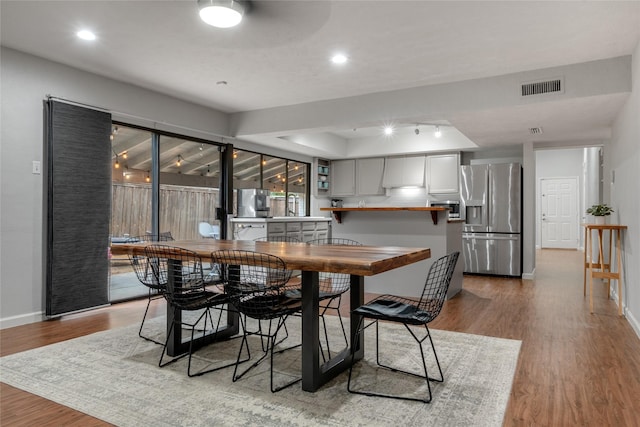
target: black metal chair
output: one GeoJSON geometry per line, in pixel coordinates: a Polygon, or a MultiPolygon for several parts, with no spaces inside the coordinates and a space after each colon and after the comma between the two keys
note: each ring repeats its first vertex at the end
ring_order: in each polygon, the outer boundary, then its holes
{"type": "MultiPolygon", "coordinates": [[[[341,298],[344,293],[350,289],[350,274],[321,272],[319,275],[319,283],[320,315],[322,320],[328,358],[331,359],[331,354],[326,324],[324,316],[328,310],[335,310],[338,316],[344,339],[346,348],[349,344],[346,332],[339,308],[341,303],[341,298]]],[[[362,246],[361,243],[351,239],[341,238],[323,238],[306,242],[311,245],[333,245],[362,246]]],[[[327,360],[324,353],[324,348],[320,347],[323,359],[327,360]]]]}
{"type": "Polygon", "coordinates": [[[160,368],[174,362],[188,355],[188,367],[187,372],[189,377],[201,375],[234,365],[234,362],[195,373],[191,372],[192,357],[194,352],[193,343],[197,326],[204,320],[202,331],[204,335],[208,330],[207,325],[209,321],[214,333],[214,338],[224,311],[224,307],[229,301],[226,294],[220,290],[216,292],[207,288],[203,278],[202,260],[196,253],[182,248],[163,245],[150,245],[145,248],[145,252],[153,271],[157,278],[158,282],[167,284],[163,295],[173,310],[173,321],[169,329],[159,363],[160,368]],[[188,351],[167,362],[163,363],[169,338],[174,328],[181,328],[186,325],[191,329],[191,338],[188,351]],[[201,312],[195,320],[177,320],[175,314],[176,310],[196,312],[201,312]],[[211,308],[219,308],[218,321],[214,323],[211,313],[211,308]]]}
{"type": "Polygon", "coordinates": [[[301,242],[298,238],[291,236],[266,236],[264,237],[260,237],[253,240],[255,241],[259,241],[280,242],[299,243],[301,242]]]}
{"type": "Polygon", "coordinates": [[[452,276],[459,256],[459,252],[454,252],[436,260],[430,267],[421,297],[418,301],[392,295],[383,295],[353,310],[351,314],[362,316],[359,323],[358,332],[363,333],[365,329],[374,324],[376,325],[376,362],[379,367],[425,379],[428,387],[428,397],[424,399],[406,396],[385,394],[373,391],[354,390],[351,386],[356,352],[359,343],[357,339],[355,345],[352,345],[352,364],[349,372],[348,385],[348,391],[352,393],[430,403],[432,399],[430,381],[440,382],[444,381],[442,372],[430,332],[427,325],[437,317],[441,311],[452,276]],[[396,366],[386,365],[380,362],[379,330],[378,325],[379,320],[402,323],[419,345],[424,375],[404,370],[396,366]],[[432,378],[428,376],[424,352],[422,344],[428,337],[440,375],[440,378],[432,378]],[[409,326],[416,326],[423,325],[425,329],[425,335],[420,338],[409,326]],[[364,326],[365,318],[374,319],[364,326]]]}
{"type": "Polygon", "coordinates": [[[284,340],[277,341],[278,334],[283,327],[288,316],[297,312],[301,311],[301,301],[297,299],[291,299],[286,296],[286,292],[291,273],[286,267],[284,261],[277,256],[256,252],[240,250],[221,250],[211,253],[212,260],[220,265],[225,289],[233,306],[240,312],[244,334],[238,355],[238,362],[234,371],[233,378],[234,383],[252,369],[260,364],[266,357],[270,355],[270,388],[273,393],[279,391],[301,381],[301,376],[282,385],[274,386],[274,353],[281,353],[301,345],[299,344],[279,350],[274,349],[284,340]],[[238,367],[244,346],[250,356],[249,342],[248,337],[254,335],[261,338],[263,355],[242,373],[238,373],[238,367]],[[247,317],[258,320],[257,330],[249,331],[247,323],[247,317]],[[262,321],[268,321],[268,326],[263,329],[262,321]]]}
{"type": "MultiPolygon", "coordinates": [[[[162,346],[163,343],[142,334],[142,332],[151,301],[162,298],[166,283],[159,283],[150,266],[149,260],[146,256],[136,255],[128,255],[129,260],[138,279],[142,284],[148,288],[148,300],[142,321],[139,331],[139,336],[144,339],[153,342],[162,346]]],[[[129,237],[125,243],[153,242],[166,241],[172,241],[171,232],[157,234],[147,233],[141,236],[129,237]]]]}

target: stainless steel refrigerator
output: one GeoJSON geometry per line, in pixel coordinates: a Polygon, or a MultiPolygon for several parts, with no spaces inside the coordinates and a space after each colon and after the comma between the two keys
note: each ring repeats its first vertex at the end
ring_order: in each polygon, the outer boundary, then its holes
{"type": "Polygon", "coordinates": [[[522,277],[522,243],[521,234],[522,212],[522,177],[521,166],[518,162],[499,164],[467,165],[461,167],[461,201],[465,222],[463,234],[464,273],[470,273],[522,277]]]}

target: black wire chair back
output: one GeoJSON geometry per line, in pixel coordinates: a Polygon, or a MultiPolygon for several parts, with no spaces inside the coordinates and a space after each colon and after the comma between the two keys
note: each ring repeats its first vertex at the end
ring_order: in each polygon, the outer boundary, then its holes
{"type": "MultiPolygon", "coordinates": [[[[320,299],[328,299],[333,298],[347,291],[350,287],[350,274],[338,273],[320,272],[319,277],[320,299]]],[[[362,246],[361,243],[351,239],[341,238],[323,238],[308,241],[307,243],[311,245],[330,245],[353,246],[362,246]]]]}
{"type": "Polygon", "coordinates": [[[282,259],[274,255],[242,250],[219,250],[211,254],[211,259],[221,267],[222,282],[232,305],[242,314],[241,318],[244,334],[232,380],[236,381],[270,356],[270,387],[272,392],[276,392],[301,381],[301,377],[297,375],[284,383],[277,386],[274,381],[274,354],[299,347],[299,344],[275,351],[275,347],[287,339],[288,335],[285,323],[288,316],[301,310],[301,300],[287,297],[286,293],[291,276],[291,271],[286,269],[286,265],[282,259]],[[249,367],[242,372],[238,373],[238,365],[242,362],[241,355],[244,347],[250,358],[249,342],[248,336],[260,336],[263,354],[249,367]],[[250,330],[246,317],[258,320],[257,330],[250,330]],[[286,336],[278,341],[279,331],[284,331],[286,336]]]}
{"type": "MultiPolygon", "coordinates": [[[[154,273],[150,259],[144,255],[133,255],[129,254],[128,257],[131,265],[140,283],[141,283],[149,289],[147,305],[144,314],[139,331],[139,336],[146,340],[162,345],[162,342],[143,334],[143,329],[149,309],[152,300],[157,299],[162,297],[166,288],[166,281],[158,281],[158,277],[154,273]]],[[[124,243],[135,243],[173,240],[169,232],[156,235],[148,233],[140,236],[129,237],[124,243]]]]}
{"type": "Polygon", "coordinates": [[[443,306],[451,279],[459,256],[459,252],[455,252],[440,258],[431,265],[419,303],[417,304],[417,308],[429,314],[429,319],[424,320],[429,322],[438,316],[443,306]]]}
{"type": "Polygon", "coordinates": [[[205,283],[203,277],[202,260],[195,252],[182,248],[165,245],[147,245],[144,250],[158,282],[166,284],[164,295],[169,303],[181,309],[190,309],[194,301],[198,301],[205,292],[205,283]]]}
{"type": "Polygon", "coordinates": [[[306,242],[311,245],[336,245],[357,246],[363,246],[360,242],[350,239],[344,238],[319,238],[321,239],[316,239],[306,242]]]}
{"type": "Polygon", "coordinates": [[[254,239],[254,241],[258,241],[279,242],[300,243],[301,243],[301,240],[293,236],[264,236],[266,237],[261,237],[254,239]]]}
{"type": "Polygon", "coordinates": [[[288,289],[288,283],[291,278],[292,272],[286,268],[284,261],[280,258],[274,255],[242,250],[220,250],[212,253],[212,260],[221,266],[221,278],[230,301],[238,311],[254,319],[270,319],[291,313],[290,300],[285,294],[288,289]]]}
{"type": "MultiPolygon", "coordinates": [[[[128,256],[133,269],[139,281],[144,285],[156,291],[162,292],[165,288],[166,282],[159,282],[153,271],[149,262],[149,258],[143,255],[133,255],[129,254],[128,256]]],[[[159,242],[158,241],[173,241],[170,232],[169,232],[158,235],[148,233],[144,235],[129,237],[126,241],[126,243],[159,242]]]]}
{"type": "MultiPolygon", "coordinates": [[[[319,297],[321,302],[320,307],[320,314],[323,324],[327,355],[331,359],[331,349],[324,314],[329,310],[334,310],[337,314],[343,335],[345,346],[348,346],[348,342],[347,335],[343,320],[340,313],[341,295],[350,289],[351,281],[351,275],[343,273],[319,272],[319,297]]],[[[322,238],[306,242],[311,245],[329,245],[352,246],[363,246],[360,242],[351,239],[343,238],[322,238]]],[[[325,351],[321,344],[322,359],[326,360],[325,351]]]]}
{"type": "Polygon", "coordinates": [[[173,310],[173,321],[168,332],[159,364],[162,367],[187,355],[189,360],[187,370],[189,376],[196,376],[228,367],[242,362],[227,363],[194,373],[191,368],[194,350],[193,346],[196,330],[206,333],[208,323],[213,329],[215,338],[221,322],[222,316],[228,303],[228,299],[225,293],[219,290],[208,289],[204,279],[201,256],[194,252],[183,248],[164,245],[147,245],[144,251],[159,282],[166,282],[166,289],[163,294],[168,303],[173,310]],[[182,328],[187,325],[191,330],[191,338],[188,351],[167,362],[163,362],[172,329],[177,328],[182,328]],[[201,312],[194,321],[176,315],[178,310],[183,311],[201,312]],[[212,308],[219,308],[216,322],[211,313],[212,308]]]}

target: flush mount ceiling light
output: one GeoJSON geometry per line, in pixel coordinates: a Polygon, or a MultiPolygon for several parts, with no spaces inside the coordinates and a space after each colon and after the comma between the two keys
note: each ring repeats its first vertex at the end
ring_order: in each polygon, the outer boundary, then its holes
{"type": "Polygon", "coordinates": [[[208,24],[218,28],[229,28],[238,25],[242,20],[245,10],[245,5],[236,0],[198,0],[199,12],[201,19],[208,24]]]}
{"type": "Polygon", "coordinates": [[[96,40],[96,35],[92,32],[88,30],[81,30],[76,33],[76,36],[83,40],[91,41],[96,40]]]}
{"type": "Polygon", "coordinates": [[[343,64],[347,62],[348,61],[348,57],[346,55],[339,53],[331,57],[331,59],[332,63],[337,64],[343,64]]]}

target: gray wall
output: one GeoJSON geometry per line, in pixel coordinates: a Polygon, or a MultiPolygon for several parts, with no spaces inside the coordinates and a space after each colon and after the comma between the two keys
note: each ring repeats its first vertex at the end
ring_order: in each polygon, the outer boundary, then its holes
{"type": "MultiPolygon", "coordinates": [[[[3,328],[41,320],[43,309],[43,195],[44,175],[32,175],[32,161],[43,161],[43,100],[49,95],[114,111],[113,118],[130,123],[216,141],[228,133],[228,116],[224,113],[134,86],[85,72],[10,49],[2,47],[0,54],[1,125],[0,172],[0,327],[3,328]]],[[[283,155],[282,151],[263,147],[262,152],[273,155],[283,155]]],[[[255,145],[234,141],[239,148],[255,149],[255,145]]],[[[292,159],[310,162],[310,158],[300,155],[289,155],[292,159]]]]}
{"type": "Polygon", "coordinates": [[[627,102],[614,123],[611,143],[605,147],[604,189],[604,201],[609,201],[615,211],[611,218],[615,221],[629,226],[623,239],[624,247],[624,278],[623,301],[626,308],[627,318],[640,337],[640,188],[640,44],[636,47],[633,57],[633,74],[632,79],[633,91],[627,102]],[[611,178],[615,175],[615,181],[611,178]]]}
{"type": "MultiPolygon", "coordinates": [[[[220,140],[219,136],[228,134],[228,117],[223,113],[133,86],[74,69],[2,47],[0,66],[1,113],[0,178],[0,328],[41,320],[43,287],[42,270],[42,221],[43,175],[32,175],[31,170],[32,160],[42,160],[42,100],[48,94],[125,113],[113,115],[115,119],[201,138],[220,140]]],[[[625,243],[625,279],[627,315],[639,336],[640,302],[640,265],[637,261],[640,251],[638,211],[640,200],[637,186],[640,181],[640,135],[638,119],[640,115],[640,53],[637,47],[633,59],[633,92],[615,123],[611,143],[605,145],[605,201],[610,201],[616,210],[616,219],[629,226],[625,243]],[[610,185],[612,170],[616,176],[615,184],[610,185]]],[[[531,212],[524,219],[524,272],[533,275],[535,264],[535,161],[533,144],[527,142],[519,152],[523,159],[525,210],[531,212]]],[[[284,155],[266,147],[253,146],[239,141],[238,147],[280,156],[284,155]]],[[[310,161],[300,155],[290,155],[291,160],[310,161]]],[[[312,204],[328,204],[329,199],[313,200],[312,204]]]]}

